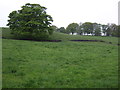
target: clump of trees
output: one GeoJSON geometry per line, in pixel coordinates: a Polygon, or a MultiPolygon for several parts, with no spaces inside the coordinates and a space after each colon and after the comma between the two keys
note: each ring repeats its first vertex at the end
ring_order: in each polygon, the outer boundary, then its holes
{"type": "Polygon", "coordinates": [[[10,18],[7,25],[10,27],[11,31],[11,32],[16,38],[20,39],[24,39],[41,40],[45,40],[49,38],[49,36],[53,34],[53,31],[57,31],[58,32],[70,34],[71,32],[72,36],[75,32],[76,33],[79,35],[85,35],[102,36],[100,35],[109,36],[114,36],[119,37],[120,35],[120,26],[119,26],[115,24],[109,24],[105,25],[96,23],[87,22],[78,24],[76,23],[70,23],[66,28],[62,27],[58,28],[50,23],[54,22],[53,21],[52,17],[46,13],[46,9],[48,8],[42,6],[38,4],[32,4],[28,3],[24,5],[21,10],[11,12],[8,17],[10,18]]]}
{"type": "Polygon", "coordinates": [[[120,25],[112,24],[108,24],[106,25],[97,23],[85,22],[86,23],[81,23],[79,24],[75,23],[71,23],[67,26],[66,30],[64,27],[58,28],[55,30],[62,33],[65,33],[70,34],[71,32],[72,36],[75,32],[76,33],[79,35],[85,35],[100,36],[112,36],[119,37],[120,35],[120,25]]]}
{"type": "Polygon", "coordinates": [[[8,17],[11,19],[8,20],[8,24],[6,24],[10,27],[12,34],[14,34],[15,37],[21,39],[28,39],[41,40],[48,39],[49,35],[51,35],[53,32],[53,28],[51,24],[53,21],[52,17],[46,13],[46,9],[48,8],[42,6],[38,4],[32,4],[28,3],[24,5],[21,10],[11,12],[8,17]]]}

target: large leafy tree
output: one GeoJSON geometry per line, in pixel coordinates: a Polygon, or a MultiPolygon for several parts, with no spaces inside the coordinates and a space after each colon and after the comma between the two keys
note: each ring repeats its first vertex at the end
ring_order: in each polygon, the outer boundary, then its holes
{"type": "Polygon", "coordinates": [[[46,13],[46,9],[48,8],[42,6],[38,4],[32,4],[28,3],[24,5],[21,10],[11,12],[9,15],[10,20],[9,18],[7,26],[8,25],[10,28],[11,29],[13,34],[17,37],[21,39],[21,38],[24,39],[44,39],[48,38],[49,34],[51,34],[52,30],[51,26],[51,22],[53,21],[52,17],[46,13]]]}
{"type": "Polygon", "coordinates": [[[66,29],[67,34],[68,33],[72,33],[72,36],[76,31],[77,33],[77,29],[79,28],[79,25],[76,23],[72,23],[68,25],[66,29]]]}

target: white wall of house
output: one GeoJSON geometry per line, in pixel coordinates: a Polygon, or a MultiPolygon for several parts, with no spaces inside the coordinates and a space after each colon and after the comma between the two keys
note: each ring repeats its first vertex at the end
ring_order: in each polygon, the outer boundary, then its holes
{"type": "MultiPolygon", "coordinates": [[[[102,33],[101,32],[101,36],[106,36],[106,34],[102,33]]],[[[87,35],[92,36],[92,34],[84,34],[82,35],[87,35]]],[[[76,33],[73,34],[74,35],[77,35],[77,33],[76,33]]],[[[70,33],[71,36],[72,34],[73,33],[70,33]]]]}

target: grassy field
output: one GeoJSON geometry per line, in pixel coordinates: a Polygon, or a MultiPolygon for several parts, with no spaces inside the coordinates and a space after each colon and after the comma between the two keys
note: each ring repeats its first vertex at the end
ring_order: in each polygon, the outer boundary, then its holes
{"type": "Polygon", "coordinates": [[[109,88],[113,87],[117,87],[118,80],[117,76],[119,75],[117,74],[118,68],[118,57],[117,46],[109,45],[110,44],[99,43],[93,42],[95,43],[83,42],[69,42],[71,41],[65,42],[54,43],[50,42],[35,42],[27,41],[11,40],[3,39],[3,88],[14,88],[12,87],[20,88],[29,87],[34,88],[32,87],[43,88],[69,88],[67,87],[74,88],[92,88],[96,87],[98,88],[105,87],[109,88]]]}
{"type": "Polygon", "coordinates": [[[117,44],[117,38],[113,37],[106,37],[84,36],[75,36],[57,33],[50,37],[52,39],[58,39],[63,41],[61,42],[42,42],[32,41],[18,40],[6,39],[2,39],[3,43],[2,52],[2,60],[3,67],[2,78],[3,88],[114,88],[118,87],[118,46],[116,45],[108,44],[101,42],[73,42],[68,40],[79,39],[87,39],[92,40],[90,39],[102,40],[110,42],[117,44]]]}

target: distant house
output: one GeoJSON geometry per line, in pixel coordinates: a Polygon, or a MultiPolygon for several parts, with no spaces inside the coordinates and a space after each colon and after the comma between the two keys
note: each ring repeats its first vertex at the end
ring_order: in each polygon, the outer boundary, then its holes
{"type": "MultiPolygon", "coordinates": [[[[76,35],[78,34],[76,33],[75,33],[72,35],[76,35]]],[[[71,35],[73,34],[71,32],[70,35],[71,35]]]]}

